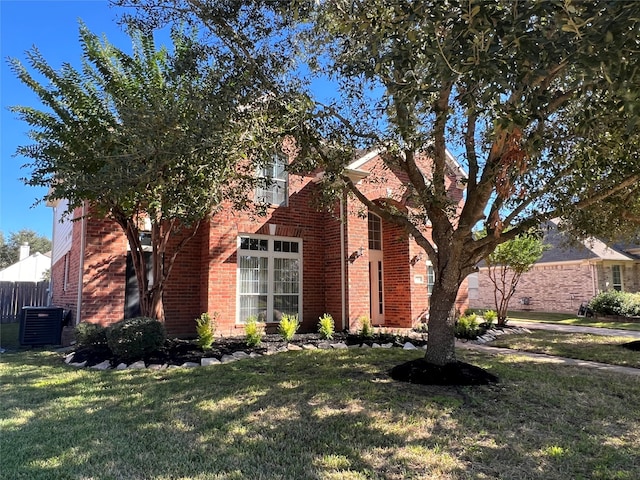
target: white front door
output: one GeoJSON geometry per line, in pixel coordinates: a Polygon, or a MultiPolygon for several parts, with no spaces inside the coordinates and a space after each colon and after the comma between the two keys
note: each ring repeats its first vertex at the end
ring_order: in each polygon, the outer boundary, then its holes
{"type": "Polygon", "coordinates": [[[382,237],[382,223],[381,218],[374,214],[369,213],[368,218],[368,235],[369,257],[370,298],[370,318],[373,325],[379,325],[384,324],[384,305],[383,260],[382,237]]]}

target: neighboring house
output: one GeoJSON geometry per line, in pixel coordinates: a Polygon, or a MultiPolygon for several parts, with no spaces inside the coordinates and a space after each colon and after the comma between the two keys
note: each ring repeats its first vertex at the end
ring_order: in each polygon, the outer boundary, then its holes
{"type": "MultiPolygon", "coordinates": [[[[609,246],[597,239],[582,242],[582,246],[569,246],[554,222],[550,222],[543,241],[551,246],[530,271],[522,275],[509,306],[509,310],[528,310],[546,312],[577,312],[581,304],[587,302],[600,292],[612,289],[623,291],[636,292],[640,291],[640,245],[627,245],[617,244],[609,246]]],[[[480,267],[478,274],[469,279],[469,298],[471,308],[495,308],[494,299],[494,287],[487,275],[487,267],[480,267]]]]}
{"type": "Polygon", "coordinates": [[[13,282],[39,282],[45,279],[46,273],[52,266],[51,252],[42,253],[36,252],[30,255],[30,248],[28,244],[25,244],[20,247],[19,260],[13,264],[0,271],[0,281],[13,282]]]}
{"type": "MultiPolygon", "coordinates": [[[[201,225],[197,234],[179,255],[166,287],[163,299],[168,333],[191,336],[195,331],[195,319],[203,312],[218,313],[218,331],[224,335],[242,335],[244,322],[253,315],[268,325],[275,325],[283,313],[298,314],[304,331],[316,331],[319,316],[325,313],[333,315],[337,330],[354,328],[360,316],[370,316],[373,324],[394,328],[409,327],[427,317],[430,290],[433,285],[433,270],[423,251],[403,230],[372,213],[350,196],[345,196],[330,213],[314,209],[313,200],[319,193],[319,174],[297,175],[286,173],[282,158],[275,156],[273,167],[266,172],[273,180],[271,188],[255,191],[256,199],[271,204],[264,218],[228,209],[217,214],[209,223],[201,225]]],[[[114,222],[108,220],[82,219],[84,211],[75,211],[76,221],[58,221],[67,204],[60,202],[54,206],[53,304],[72,310],[75,322],[84,321],[106,325],[136,314],[138,294],[125,236],[114,222]]],[[[401,208],[406,188],[406,175],[387,170],[377,152],[370,152],[351,163],[348,171],[352,179],[362,183],[370,199],[396,199],[401,208]]],[[[459,181],[464,173],[454,159],[449,157],[449,193],[455,201],[462,202],[464,183],[459,181]]],[[[466,307],[466,283],[460,291],[457,305],[460,311],[466,307]]]]}

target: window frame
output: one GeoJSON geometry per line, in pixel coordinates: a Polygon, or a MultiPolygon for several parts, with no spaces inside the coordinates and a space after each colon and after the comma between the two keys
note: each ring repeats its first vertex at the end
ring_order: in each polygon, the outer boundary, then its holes
{"type": "Polygon", "coordinates": [[[611,285],[612,289],[620,292],[624,291],[623,269],[621,265],[617,264],[611,266],[611,285]],[[618,276],[618,282],[616,282],[616,276],[618,276]],[[617,275],[615,274],[617,270],[617,275]]]}
{"type": "Polygon", "coordinates": [[[426,276],[427,294],[429,297],[432,295],[435,282],[435,271],[432,263],[429,259],[426,263],[426,276]]]}
{"type": "MultiPolygon", "coordinates": [[[[241,318],[241,297],[248,294],[242,292],[241,258],[246,257],[267,258],[267,272],[266,311],[265,320],[257,320],[266,324],[277,324],[278,320],[274,320],[274,310],[275,298],[279,295],[288,295],[295,296],[296,294],[277,292],[275,281],[275,264],[277,259],[292,259],[298,261],[298,290],[297,294],[298,304],[297,317],[302,323],[303,301],[303,238],[295,237],[274,236],[255,234],[239,234],[237,238],[236,283],[236,324],[241,325],[246,324],[246,318],[241,318]],[[266,249],[245,249],[240,247],[244,239],[255,240],[262,246],[266,240],[266,249]],[[282,251],[275,251],[276,242],[285,242],[297,244],[297,252],[285,251],[284,244],[281,244],[282,251]]],[[[291,250],[291,244],[288,249],[291,250]]]]}
{"type": "Polygon", "coordinates": [[[266,163],[257,167],[256,176],[259,181],[255,191],[255,202],[263,205],[287,207],[289,204],[289,177],[287,169],[288,163],[287,158],[283,155],[275,152],[266,163]],[[282,196],[282,201],[278,203],[273,202],[282,196]],[[279,189],[285,190],[281,193],[279,189]]]}

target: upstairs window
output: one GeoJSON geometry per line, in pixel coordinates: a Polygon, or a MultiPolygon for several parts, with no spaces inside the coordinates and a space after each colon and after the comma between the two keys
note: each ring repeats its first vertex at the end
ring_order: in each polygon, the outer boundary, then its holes
{"type": "Polygon", "coordinates": [[[430,261],[428,261],[427,264],[427,288],[428,294],[430,297],[433,292],[433,290],[435,282],[435,271],[430,261]]]}
{"type": "Polygon", "coordinates": [[[288,174],[286,170],[287,161],[282,155],[274,154],[271,158],[269,163],[259,168],[257,174],[260,180],[256,193],[256,202],[269,205],[282,206],[286,206],[288,201],[288,174]]]}

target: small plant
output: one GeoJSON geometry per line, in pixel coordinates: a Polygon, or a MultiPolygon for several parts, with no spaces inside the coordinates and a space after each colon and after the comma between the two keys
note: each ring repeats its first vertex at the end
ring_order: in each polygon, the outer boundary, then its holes
{"type": "Polygon", "coordinates": [[[360,333],[362,337],[364,337],[369,338],[373,336],[373,329],[370,318],[368,316],[364,315],[358,318],[358,320],[361,327],[360,333]]]}
{"type": "Polygon", "coordinates": [[[473,339],[477,338],[479,327],[476,313],[473,313],[469,315],[463,315],[458,319],[454,329],[455,335],[457,338],[473,339]]]}
{"type": "Polygon", "coordinates": [[[278,329],[278,333],[280,334],[284,341],[288,342],[292,340],[295,334],[299,327],[299,323],[297,315],[282,314],[278,329]]]}
{"type": "Polygon", "coordinates": [[[262,341],[263,331],[262,327],[258,324],[256,316],[252,316],[247,319],[244,327],[245,337],[245,343],[250,347],[256,347],[261,345],[262,341]]]}
{"type": "Polygon", "coordinates": [[[326,313],[319,318],[318,331],[322,339],[331,340],[335,332],[335,326],[334,321],[331,315],[326,313]]]}
{"type": "Polygon", "coordinates": [[[213,343],[215,333],[217,326],[216,320],[218,315],[214,311],[213,319],[208,313],[204,312],[196,321],[197,345],[201,348],[206,350],[210,349],[213,343]]]}
{"type": "Polygon", "coordinates": [[[497,318],[497,312],[493,310],[488,310],[483,313],[483,317],[485,322],[485,325],[487,330],[491,329],[493,325],[497,318]]]}
{"type": "Polygon", "coordinates": [[[107,337],[106,328],[98,324],[83,322],[76,326],[74,334],[77,344],[81,346],[90,346],[107,345],[107,337]]]}
{"type": "Polygon", "coordinates": [[[146,355],[160,349],[164,344],[166,337],[166,333],[163,324],[157,320],[145,317],[136,317],[123,320],[112,325],[107,330],[107,342],[110,349],[116,356],[124,360],[141,359],[146,355]]]}

